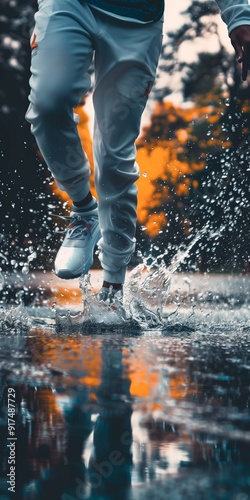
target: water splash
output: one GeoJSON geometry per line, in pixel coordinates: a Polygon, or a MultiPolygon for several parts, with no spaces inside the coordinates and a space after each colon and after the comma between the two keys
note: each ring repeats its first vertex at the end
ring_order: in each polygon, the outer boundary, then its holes
{"type": "Polygon", "coordinates": [[[119,294],[115,295],[113,302],[109,303],[100,302],[97,295],[92,293],[92,287],[89,275],[81,277],[79,285],[82,292],[83,302],[83,312],[84,324],[94,325],[94,327],[107,325],[116,329],[126,329],[130,327],[138,327],[139,325],[138,319],[129,314],[127,309],[123,303],[119,294]]]}
{"type": "MultiPolygon", "coordinates": [[[[178,269],[181,264],[186,260],[189,255],[191,250],[195,245],[204,235],[211,239],[219,236],[224,228],[222,227],[217,231],[209,231],[208,225],[205,225],[194,237],[186,248],[178,250],[170,265],[166,266],[164,259],[168,252],[167,249],[163,254],[159,255],[148,266],[148,261],[152,257],[145,258],[142,264],[140,264],[133,270],[125,287],[125,300],[133,317],[137,317],[140,322],[142,321],[151,327],[165,324],[165,320],[163,312],[169,292],[172,276],[178,269]]],[[[178,312],[178,305],[175,311],[178,312]]]]}
{"type": "Polygon", "coordinates": [[[164,259],[168,252],[167,250],[156,258],[152,260],[151,256],[144,259],[142,263],[136,266],[134,270],[130,273],[129,277],[124,286],[124,299],[122,304],[120,300],[117,300],[111,304],[100,302],[97,296],[93,292],[90,275],[80,277],[79,284],[82,294],[83,309],[82,313],[73,316],[69,311],[62,316],[57,314],[56,322],[58,329],[67,327],[67,331],[77,328],[88,329],[90,328],[98,333],[105,327],[121,330],[129,330],[129,328],[137,328],[145,330],[165,327],[169,316],[177,314],[178,308],[177,304],[176,310],[168,315],[164,315],[164,310],[169,292],[172,276],[178,269],[180,265],[189,255],[191,250],[194,246],[205,234],[207,238],[218,237],[223,229],[213,232],[209,231],[208,226],[204,226],[193,238],[185,249],[178,250],[170,265],[166,266],[164,259]]]}
{"type": "Polygon", "coordinates": [[[29,329],[31,325],[31,321],[29,316],[26,311],[24,306],[21,304],[16,307],[13,306],[8,309],[4,308],[0,308],[0,334],[14,334],[18,333],[21,334],[26,333],[29,329]]]}
{"type": "Polygon", "coordinates": [[[31,325],[31,320],[25,307],[23,301],[23,294],[25,293],[21,289],[17,294],[18,306],[12,306],[8,308],[1,306],[0,309],[0,334],[19,333],[19,334],[26,333],[30,329],[31,325]]]}

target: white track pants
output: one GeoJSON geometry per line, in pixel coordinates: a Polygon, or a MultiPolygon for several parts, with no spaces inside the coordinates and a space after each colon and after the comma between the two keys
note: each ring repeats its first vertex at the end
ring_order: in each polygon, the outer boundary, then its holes
{"type": "Polygon", "coordinates": [[[138,178],[138,167],[135,161],[135,148],[134,143],[139,133],[141,116],[154,80],[162,41],[162,20],[155,23],[141,24],[118,20],[91,8],[84,2],[77,0],[38,0],[39,9],[35,16],[35,26],[32,38],[33,46],[32,53],[29,106],[26,116],[44,158],[59,187],[67,193],[73,201],[79,201],[85,197],[89,190],[89,165],[81,145],[73,115],[73,109],[79,102],[80,97],[88,92],[90,85],[90,79],[87,72],[94,55],[95,83],[93,98],[95,113],[94,145],[95,181],[98,198],[99,219],[102,236],[100,243],[100,258],[103,268],[110,272],[114,272],[127,265],[135,248],[135,237],[137,190],[135,182],[138,178]]]}

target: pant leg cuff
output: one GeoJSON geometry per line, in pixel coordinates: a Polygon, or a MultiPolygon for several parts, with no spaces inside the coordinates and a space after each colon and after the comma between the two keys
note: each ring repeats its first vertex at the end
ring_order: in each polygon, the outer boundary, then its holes
{"type": "Polygon", "coordinates": [[[117,271],[111,271],[104,269],[103,280],[108,282],[111,283],[123,284],[125,280],[126,271],[126,267],[122,267],[117,271]]]}

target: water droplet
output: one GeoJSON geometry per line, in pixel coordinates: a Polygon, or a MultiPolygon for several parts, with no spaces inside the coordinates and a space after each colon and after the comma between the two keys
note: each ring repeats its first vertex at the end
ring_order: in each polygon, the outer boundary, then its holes
{"type": "Polygon", "coordinates": [[[25,264],[22,269],[22,271],[21,271],[23,275],[27,275],[29,272],[29,268],[28,264],[25,264]]]}
{"type": "Polygon", "coordinates": [[[5,282],[4,275],[3,277],[2,273],[0,273],[0,290],[3,290],[5,282]]]}

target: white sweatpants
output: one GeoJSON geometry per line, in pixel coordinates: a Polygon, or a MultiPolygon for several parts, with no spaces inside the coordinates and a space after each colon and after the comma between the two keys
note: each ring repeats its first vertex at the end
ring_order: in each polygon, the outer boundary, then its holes
{"type": "Polygon", "coordinates": [[[89,192],[89,164],[81,145],[73,115],[73,109],[78,103],[81,96],[87,93],[90,87],[90,79],[87,73],[94,55],[95,83],[93,101],[95,113],[94,142],[95,183],[98,196],[98,207],[102,238],[100,242],[100,260],[105,271],[115,272],[127,265],[135,248],[135,238],[137,191],[135,182],[138,178],[138,167],[135,161],[135,148],[134,143],[139,133],[141,116],[154,80],[162,42],[162,20],[148,24],[140,24],[116,19],[91,8],[84,2],[77,0],[38,0],[39,9],[35,16],[35,26],[31,41],[33,47],[32,52],[29,105],[26,116],[44,158],[59,187],[68,193],[69,197],[75,201],[81,201],[89,192]]]}

